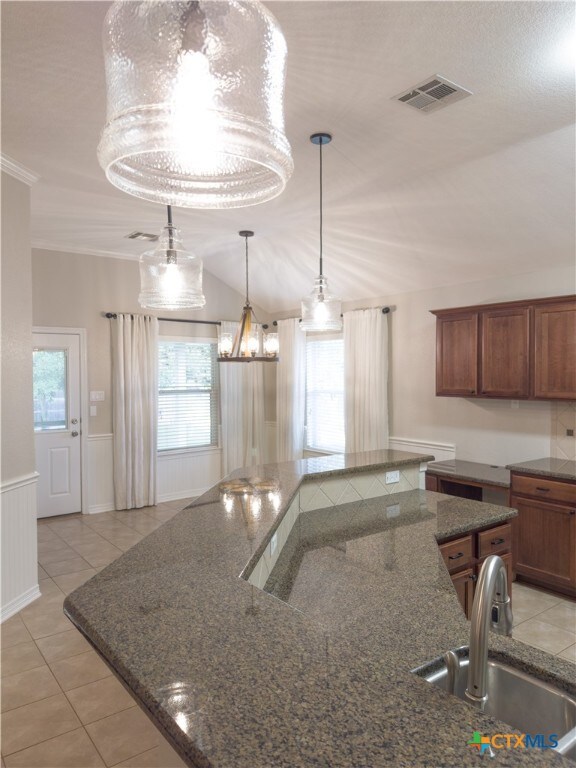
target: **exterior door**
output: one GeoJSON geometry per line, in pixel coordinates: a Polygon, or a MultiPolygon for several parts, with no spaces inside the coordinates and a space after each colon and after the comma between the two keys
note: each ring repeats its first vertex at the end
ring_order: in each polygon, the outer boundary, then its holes
{"type": "Polygon", "coordinates": [[[42,333],[33,333],[33,376],[36,467],[39,474],[38,483],[38,518],[80,512],[82,505],[81,499],[80,382],[80,336],[76,334],[42,333]]]}

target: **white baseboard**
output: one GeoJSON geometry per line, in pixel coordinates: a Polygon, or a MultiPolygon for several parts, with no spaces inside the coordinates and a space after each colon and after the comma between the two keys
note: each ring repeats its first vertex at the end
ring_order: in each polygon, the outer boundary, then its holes
{"type": "Polygon", "coordinates": [[[114,502],[109,503],[105,503],[94,505],[90,505],[90,506],[85,514],[91,515],[93,514],[97,514],[110,511],[114,511],[114,502]]]}
{"type": "Polygon", "coordinates": [[[457,447],[453,444],[438,443],[424,440],[420,440],[398,437],[389,437],[389,449],[402,450],[415,453],[426,453],[434,456],[436,461],[454,460],[457,447]]]}
{"type": "Polygon", "coordinates": [[[200,496],[210,489],[213,486],[207,486],[202,488],[190,489],[158,495],[157,499],[158,503],[172,501],[176,501],[181,499],[196,498],[200,496]]]}
{"type": "Polygon", "coordinates": [[[38,583],[16,598],[15,598],[2,607],[0,617],[0,623],[2,623],[20,611],[41,596],[41,594],[38,583]]]}

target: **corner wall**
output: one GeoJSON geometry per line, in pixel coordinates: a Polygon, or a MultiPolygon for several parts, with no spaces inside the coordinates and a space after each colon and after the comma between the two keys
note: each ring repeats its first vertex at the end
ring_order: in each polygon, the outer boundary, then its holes
{"type": "Polygon", "coordinates": [[[1,325],[2,357],[1,372],[1,457],[2,553],[1,620],[6,619],[39,596],[37,573],[36,482],[32,395],[32,284],[30,238],[30,188],[24,183],[2,171],[1,178],[2,250],[1,325]]]}

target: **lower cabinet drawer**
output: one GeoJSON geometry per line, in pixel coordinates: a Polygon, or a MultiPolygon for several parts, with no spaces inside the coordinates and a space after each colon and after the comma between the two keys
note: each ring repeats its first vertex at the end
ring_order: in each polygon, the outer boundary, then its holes
{"type": "Polygon", "coordinates": [[[512,527],[509,523],[491,529],[478,534],[478,558],[481,559],[493,554],[499,554],[512,550],[512,527]]]}
{"type": "Polygon", "coordinates": [[[545,477],[524,476],[512,473],[511,482],[511,490],[513,494],[518,494],[525,495],[553,502],[562,502],[570,504],[576,504],[576,484],[565,482],[550,480],[545,477]]]}
{"type": "Polygon", "coordinates": [[[445,563],[450,573],[463,568],[472,563],[473,559],[473,540],[472,536],[467,536],[440,545],[439,548],[445,563]]]}

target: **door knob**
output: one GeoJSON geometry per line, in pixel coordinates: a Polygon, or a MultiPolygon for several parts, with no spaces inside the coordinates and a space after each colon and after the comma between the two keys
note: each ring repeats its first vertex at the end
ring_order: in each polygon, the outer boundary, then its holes
{"type": "Polygon", "coordinates": [[[71,434],[72,437],[77,437],[79,433],[77,432],[79,431],[72,431],[71,434]]]}

